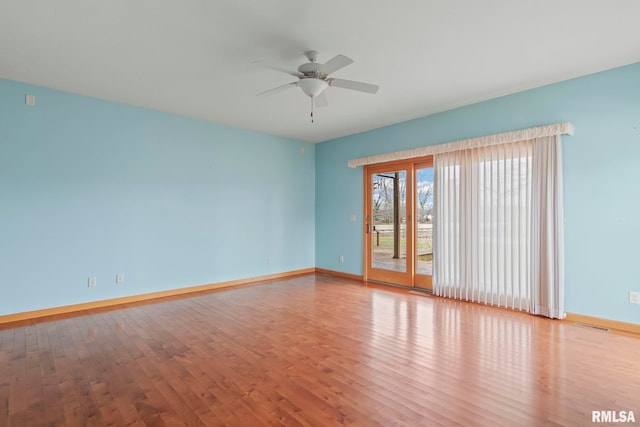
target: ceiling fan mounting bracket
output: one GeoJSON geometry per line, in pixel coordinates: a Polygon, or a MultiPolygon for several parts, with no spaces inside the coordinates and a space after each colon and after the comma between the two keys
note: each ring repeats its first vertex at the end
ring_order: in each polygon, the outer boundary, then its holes
{"type": "Polygon", "coordinates": [[[314,50],[309,50],[304,53],[308,60],[312,63],[313,63],[317,62],[317,57],[318,59],[319,52],[314,50]]]}

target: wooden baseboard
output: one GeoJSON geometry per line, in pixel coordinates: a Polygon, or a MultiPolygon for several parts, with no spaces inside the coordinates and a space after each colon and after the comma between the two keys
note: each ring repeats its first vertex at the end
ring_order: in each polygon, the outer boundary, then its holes
{"type": "Polygon", "coordinates": [[[320,268],[315,268],[315,272],[319,274],[326,274],[339,277],[346,278],[354,280],[363,281],[363,277],[362,275],[358,275],[347,273],[332,270],[320,268]]]}
{"type": "Polygon", "coordinates": [[[601,318],[578,314],[572,313],[566,313],[565,321],[594,326],[601,328],[610,329],[618,331],[628,332],[636,334],[640,334],[640,324],[636,324],[624,322],[601,318]]]}
{"type": "Polygon", "coordinates": [[[315,273],[316,268],[309,268],[249,278],[228,281],[188,287],[111,299],[63,306],[5,315],[0,316],[0,327],[14,327],[26,324],[31,324],[86,312],[148,302],[154,300],[210,291],[218,289],[241,286],[259,282],[286,278],[315,273]]]}
{"type": "MultiPolygon", "coordinates": [[[[0,328],[4,328],[37,323],[99,310],[110,309],[149,302],[156,300],[212,291],[226,288],[243,286],[271,280],[284,279],[297,276],[316,273],[330,275],[359,281],[363,281],[363,276],[326,269],[313,267],[298,270],[255,277],[182,288],[130,296],[51,308],[18,313],[0,316],[0,328]]],[[[636,324],[571,313],[567,313],[564,320],[573,323],[578,323],[640,335],[640,324],[636,324]]]]}

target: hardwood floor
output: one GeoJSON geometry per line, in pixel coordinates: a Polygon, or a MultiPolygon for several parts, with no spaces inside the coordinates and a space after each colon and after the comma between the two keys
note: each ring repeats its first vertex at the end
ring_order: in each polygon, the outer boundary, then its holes
{"type": "Polygon", "coordinates": [[[362,285],[355,281],[323,275],[310,275],[280,281],[113,310],[0,331],[0,426],[168,425],[211,426],[334,426],[516,425],[520,426],[591,425],[591,410],[633,411],[640,422],[640,338],[610,333],[506,310],[362,285]]]}

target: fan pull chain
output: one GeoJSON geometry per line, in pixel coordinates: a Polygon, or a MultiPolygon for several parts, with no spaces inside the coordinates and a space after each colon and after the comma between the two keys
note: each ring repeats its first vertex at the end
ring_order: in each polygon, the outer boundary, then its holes
{"type": "Polygon", "coordinates": [[[311,123],[314,123],[314,114],[313,116],[314,110],[314,101],[313,97],[310,97],[311,101],[311,115],[310,113],[311,119],[311,123]]]}

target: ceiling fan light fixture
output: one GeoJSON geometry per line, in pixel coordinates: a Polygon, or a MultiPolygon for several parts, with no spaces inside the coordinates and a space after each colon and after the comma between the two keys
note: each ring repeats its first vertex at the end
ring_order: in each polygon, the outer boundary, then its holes
{"type": "Polygon", "coordinates": [[[298,85],[306,95],[313,98],[317,96],[325,90],[329,86],[327,82],[323,80],[316,78],[302,78],[298,83],[298,85]]]}

